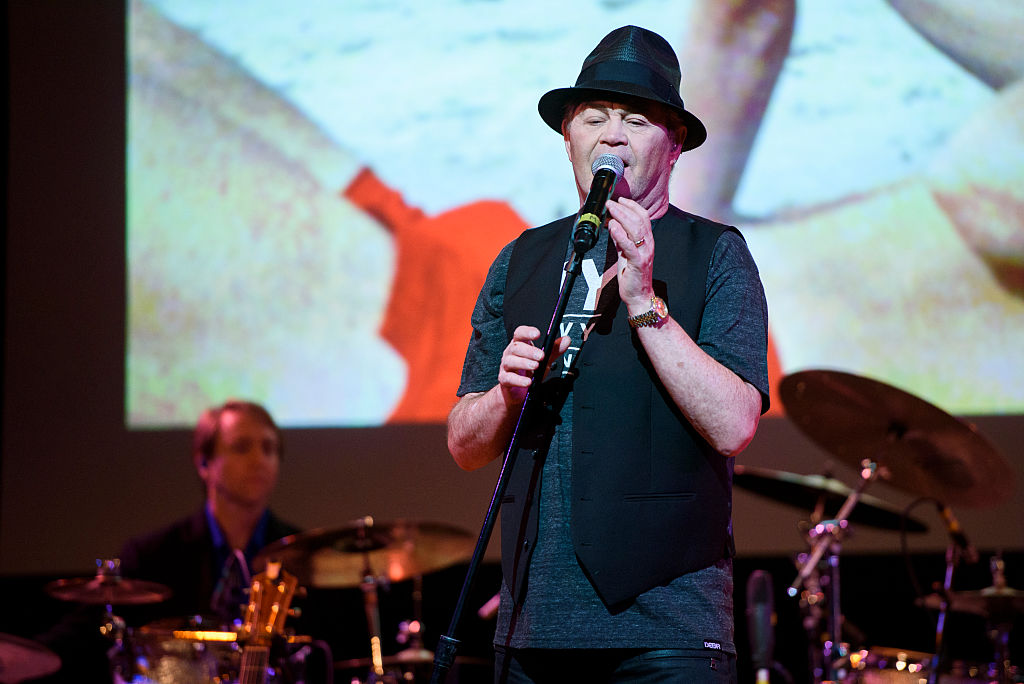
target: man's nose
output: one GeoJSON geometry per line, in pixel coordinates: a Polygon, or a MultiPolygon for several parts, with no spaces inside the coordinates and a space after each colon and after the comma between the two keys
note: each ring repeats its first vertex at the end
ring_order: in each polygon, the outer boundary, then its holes
{"type": "Polygon", "coordinates": [[[624,121],[616,117],[610,117],[602,131],[601,141],[607,144],[625,144],[627,140],[625,129],[624,121]]]}

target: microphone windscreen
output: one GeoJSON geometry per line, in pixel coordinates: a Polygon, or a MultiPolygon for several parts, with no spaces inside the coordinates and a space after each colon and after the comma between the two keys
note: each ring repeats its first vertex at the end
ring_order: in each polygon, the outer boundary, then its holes
{"type": "Polygon", "coordinates": [[[622,176],[624,169],[624,165],[621,159],[615,155],[611,154],[602,154],[594,162],[592,166],[592,173],[596,174],[600,169],[607,169],[613,171],[617,179],[622,176]]]}

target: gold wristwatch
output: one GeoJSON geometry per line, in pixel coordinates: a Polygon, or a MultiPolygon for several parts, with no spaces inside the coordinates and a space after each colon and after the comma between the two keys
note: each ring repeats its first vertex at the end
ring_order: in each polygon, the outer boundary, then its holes
{"type": "Polygon", "coordinates": [[[632,328],[636,328],[655,325],[667,318],[669,314],[667,305],[664,300],[657,296],[652,296],[651,300],[652,308],[648,311],[638,315],[629,317],[627,321],[632,328]]]}

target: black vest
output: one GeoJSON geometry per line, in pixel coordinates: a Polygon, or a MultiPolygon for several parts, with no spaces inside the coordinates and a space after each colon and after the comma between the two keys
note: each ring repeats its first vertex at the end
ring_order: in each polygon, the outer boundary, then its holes
{"type": "MultiPolygon", "coordinates": [[[[602,291],[602,298],[615,297],[584,344],[576,366],[579,372],[573,387],[572,462],[572,534],[576,556],[606,605],[621,603],[688,572],[704,568],[733,553],[730,527],[732,460],[715,452],[679,411],[655,373],[637,337],[628,324],[615,279],[602,291]]],[[[727,227],[670,207],[668,213],[655,222],[654,291],[666,301],[672,316],[695,340],[700,329],[709,263],[717,240],[727,227]]],[[[530,324],[545,332],[554,309],[573,216],[522,233],[513,249],[507,274],[503,318],[509,336],[518,325],[530,324]]],[[[529,557],[536,540],[538,503],[535,497],[546,450],[544,440],[533,435],[525,439],[510,473],[501,511],[503,576],[517,602],[522,596],[529,557]]]]}

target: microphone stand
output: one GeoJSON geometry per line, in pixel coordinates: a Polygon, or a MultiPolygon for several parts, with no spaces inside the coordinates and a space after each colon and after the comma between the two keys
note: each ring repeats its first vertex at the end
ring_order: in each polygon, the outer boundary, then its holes
{"type": "Polygon", "coordinates": [[[460,642],[456,637],[459,623],[480,563],[490,539],[507,485],[508,478],[518,453],[522,430],[533,409],[539,388],[549,364],[560,323],[563,317],[575,280],[582,270],[582,256],[593,247],[597,239],[596,228],[579,221],[573,239],[573,257],[570,265],[565,268],[567,274],[560,290],[553,314],[547,329],[543,346],[544,357],[530,384],[507,449],[505,453],[501,470],[472,555],[447,633],[440,636],[436,650],[430,682],[434,684],[442,684],[451,668],[460,642]]]}

